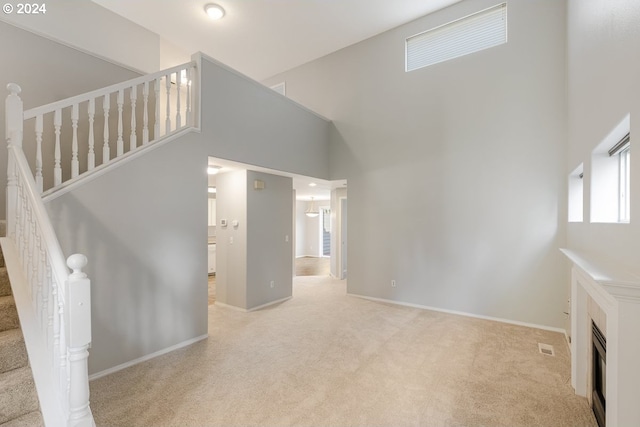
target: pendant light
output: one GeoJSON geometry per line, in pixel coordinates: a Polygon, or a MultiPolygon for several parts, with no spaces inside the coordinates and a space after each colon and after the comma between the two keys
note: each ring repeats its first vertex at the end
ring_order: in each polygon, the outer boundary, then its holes
{"type": "Polygon", "coordinates": [[[313,218],[318,216],[319,215],[319,211],[315,209],[314,204],[314,199],[315,198],[311,197],[311,202],[310,206],[305,212],[306,216],[313,218]]]}

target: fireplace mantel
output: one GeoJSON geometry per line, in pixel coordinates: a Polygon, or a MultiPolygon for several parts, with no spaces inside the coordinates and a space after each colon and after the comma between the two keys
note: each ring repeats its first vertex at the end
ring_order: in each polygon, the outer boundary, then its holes
{"type": "Polygon", "coordinates": [[[606,426],[640,426],[640,406],[637,400],[637,391],[640,386],[640,277],[609,261],[590,255],[567,249],[560,249],[573,263],[571,278],[571,351],[572,385],[578,395],[587,396],[587,379],[590,371],[589,348],[591,344],[591,323],[587,310],[587,297],[590,296],[606,314],[607,363],[606,368],[607,381],[606,386],[606,426]]]}

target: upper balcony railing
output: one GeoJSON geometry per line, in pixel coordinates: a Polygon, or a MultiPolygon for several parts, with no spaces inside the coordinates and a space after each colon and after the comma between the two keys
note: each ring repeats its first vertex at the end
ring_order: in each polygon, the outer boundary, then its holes
{"type": "Polygon", "coordinates": [[[33,171],[36,185],[40,192],[56,189],[64,183],[158,139],[194,125],[192,83],[194,79],[196,62],[190,62],[169,69],[32,109],[24,111],[24,149],[33,171]],[[35,150],[35,157],[29,156],[35,150]]]}

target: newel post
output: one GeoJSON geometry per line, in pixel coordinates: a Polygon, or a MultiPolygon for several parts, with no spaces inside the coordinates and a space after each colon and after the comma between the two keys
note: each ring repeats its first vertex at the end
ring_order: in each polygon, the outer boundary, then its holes
{"type": "Polygon", "coordinates": [[[7,179],[6,200],[6,204],[7,236],[15,237],[15,228],[17,213],[17,175],[15,159],[11,153],[12,149],[17,149],[22,147],[23,124],[23,104],[19,95],[21,91],[20,86],[14,83],[9,83],[6,89],[10,92],[5,101],[5,134],[8,147],[7,179]]]}
{"type": "Polygon", "coordinates": [[[88,358],[89,354],[88,349],[91,342],[91,315],[90,292],[90,281],[82,270],[87,264],[87,258],[81,254],[73,254],[67,260],[67,265],[74,271],[69,275],[66,285],[66,331],[69,368],[69,426],[92,426],[92,417],[89,404],[88,358]]]}

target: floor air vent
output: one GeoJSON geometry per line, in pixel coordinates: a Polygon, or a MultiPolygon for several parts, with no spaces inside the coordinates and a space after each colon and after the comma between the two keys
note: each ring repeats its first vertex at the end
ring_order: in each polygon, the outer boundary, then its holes
{"type": "Polygon", "coordinates": [[[539,351],[542,354],[550,356],[555,356],[554,348],[553,346],[548,344],[538,343],[539,351]]]}

